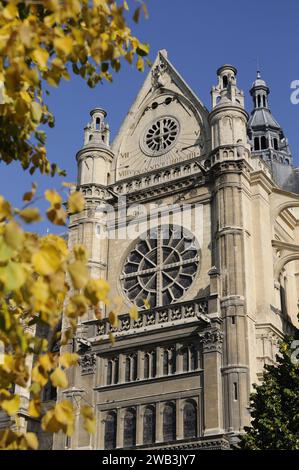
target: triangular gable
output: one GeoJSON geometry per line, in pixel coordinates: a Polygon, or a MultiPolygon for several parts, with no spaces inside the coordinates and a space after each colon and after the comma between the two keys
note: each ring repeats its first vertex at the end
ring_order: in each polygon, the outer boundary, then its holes
{"type": "Polygon", "coordinates": [[[115,162],[115,180],[123,179],[160,168],[205,154],[209,151],[210,141],[210,134],[208,120],[208,110],[186,83],[167,58],[167,52],[163,50],[158,53],[157,57],[121,127],[112,145],[112,149],[116,157],[115,162]],[[167,147],[167,142],[158,141],[150,142],[149,136],[157,137],[158,133],[155,126],[155,118],[158,126],[163,126],[165,133],[161,132],[161,139],[168,137],[170,130],[176,130],[177,136],[173,131],[176,141],[167,147]],[[152,145],[152,149],[147,147],[148,143],[152,145]],[[165,150],[158,145],[165,145],[165,150]]]}

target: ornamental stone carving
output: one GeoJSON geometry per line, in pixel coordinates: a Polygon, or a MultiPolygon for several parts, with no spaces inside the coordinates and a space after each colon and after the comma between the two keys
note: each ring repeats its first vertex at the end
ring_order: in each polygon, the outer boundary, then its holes
{"type": "Polygon", "coordinates": [[[80,361],[81,371],[82,375],[92,374],[95,373],[96,359],[96,355],[91,353],[89,353],[82,356],[81,355],[80,361]]]}
{"type": "Polygon", "coordinates": [[[203,352],[212,352],[216,351],[218,352],[222,352],[223,334],[223,332],[217,328],[210,328],[212,329],[207,329],[199,334],[199,337],[201,342],[203,346],[203,352]]]}

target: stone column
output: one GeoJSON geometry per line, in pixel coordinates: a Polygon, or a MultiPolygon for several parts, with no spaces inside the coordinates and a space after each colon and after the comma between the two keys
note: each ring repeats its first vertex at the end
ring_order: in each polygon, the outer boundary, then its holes
{"type": "Polygon", "coordinates": [[[137,405],[136,416],[136,445],[142,445],[143,441],[143,417],[144,411],[140,405],[138,407],[137,405]]]}
{"type": "Polygon", "coordinates": [[[163,420],[162,407],[162,403],[160,402],[159,401],[156,405],[156,443],[163,442],[163,420]]]}
{"type": "Polygon", "coordinates": [[[198,334],[202,343],[203,353],[204,387],[203,393],[204,403],[204,436],[208,436],[223,433],[223,409],[222,386],[221,368],[222,364],[222,352],[223,334],[220,328],[220,322],[198,334]]]}
{"type": "Polygon", "coordinates": [[[183,401],[182,399],[178,399],[177,401],[176,399],[176,439],[179,440],[184,438],[183,419],[183,401]]]}
{"type": "Polygon", "coordinates": [[[120,409],[122,408],[117,408],[117,429],[116,444],[116,448],[122,448],[123,446],[123,433],[124,415],[124,410],[120,409]]]}

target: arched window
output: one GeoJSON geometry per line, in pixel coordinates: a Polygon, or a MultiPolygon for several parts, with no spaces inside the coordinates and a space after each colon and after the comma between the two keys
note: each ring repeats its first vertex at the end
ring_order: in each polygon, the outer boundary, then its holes
{"type": "Polygon", "coordinates": [[[164,441],[172,441],[176,439],[176,413],[175,404],[171,403],[167,403],[164,408],[163,419],[163,437],[164,441]]]}
{"type": "Polygon", "coordinates": [[[143,426],[143,443],[146,444],[151,444],[155,442],[155,410],[153,406],[147,406],[144,413],[143,426]]]}
{"type": "Polygon", "coordinates": [[[254,150],[260,150],[260,142],[258,137],[255,137],[254,140],[254,150]]]}
{"type": "Polygon", "coordinates": [[[98,116],[96,119],[96,128],[99,129],[100,127],[101,120],[98,116]]]}
{"type": "Polygon", "coordinates": [[[184,405],[183,418],[184,434],[184,438],[192,438],[197,436],[197,408],[196,404],[192,401],[189,401],[184,405]]]}
{"type": "Polygon", "coordinates": [[[116,446],[117,421],[117,417],[115,412],[109,412],[106,416],[105,424],[104,439],[104,448],[107,449],[114,449],[116,446]]]}
{"type": "Polygon", "coordinates": [[[261,107],[261,97],[262,96],[258,95],[258,107],[261,107]]]}
{"type": "Polygon", "coordinates": [[[113,365],[113,361],[111,360],[109,360],[107,366],[107,385],[111,385],[112,383],[112,379],[113,365]]]}
{"type": "Polygon", "coordinates": [[[278,150],[278,142],[277,138],[274,138],[273,141],[274,149],[277,150],[278,150]]]}
{"type": "Polygon", "coordinates": [[[263,107],[266,107],[266,97],[267,96],[263,95],[263,107]]]}
{"type": "Polygon", "coordinates": [[[124,422],[124,430],[123,439],[124,447],[130,447],[135,445],[136,443],[136,413],[134,409],[129,409],[125,411],[124,422]]]}
{"type": "Polygon", "coordinates": [[[268,141],[266,137],[264,136],[262,136],[261,139],[261,149],[263,150],[268,148],[268,141]]]}
{"type": "Polygon", "coordinates": [[[228,82],[228,78],[225,74],[223,77],[223,88],[227,88],[228,82]]]}

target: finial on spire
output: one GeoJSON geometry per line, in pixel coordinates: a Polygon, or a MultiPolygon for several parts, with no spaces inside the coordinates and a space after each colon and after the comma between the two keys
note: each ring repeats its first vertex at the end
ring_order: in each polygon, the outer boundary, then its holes
{"type": "Polygon", "coordinates": [[[261,74],[260,70],[257,70],[257,79],[260,79],[261,78],[261,74]]]}

